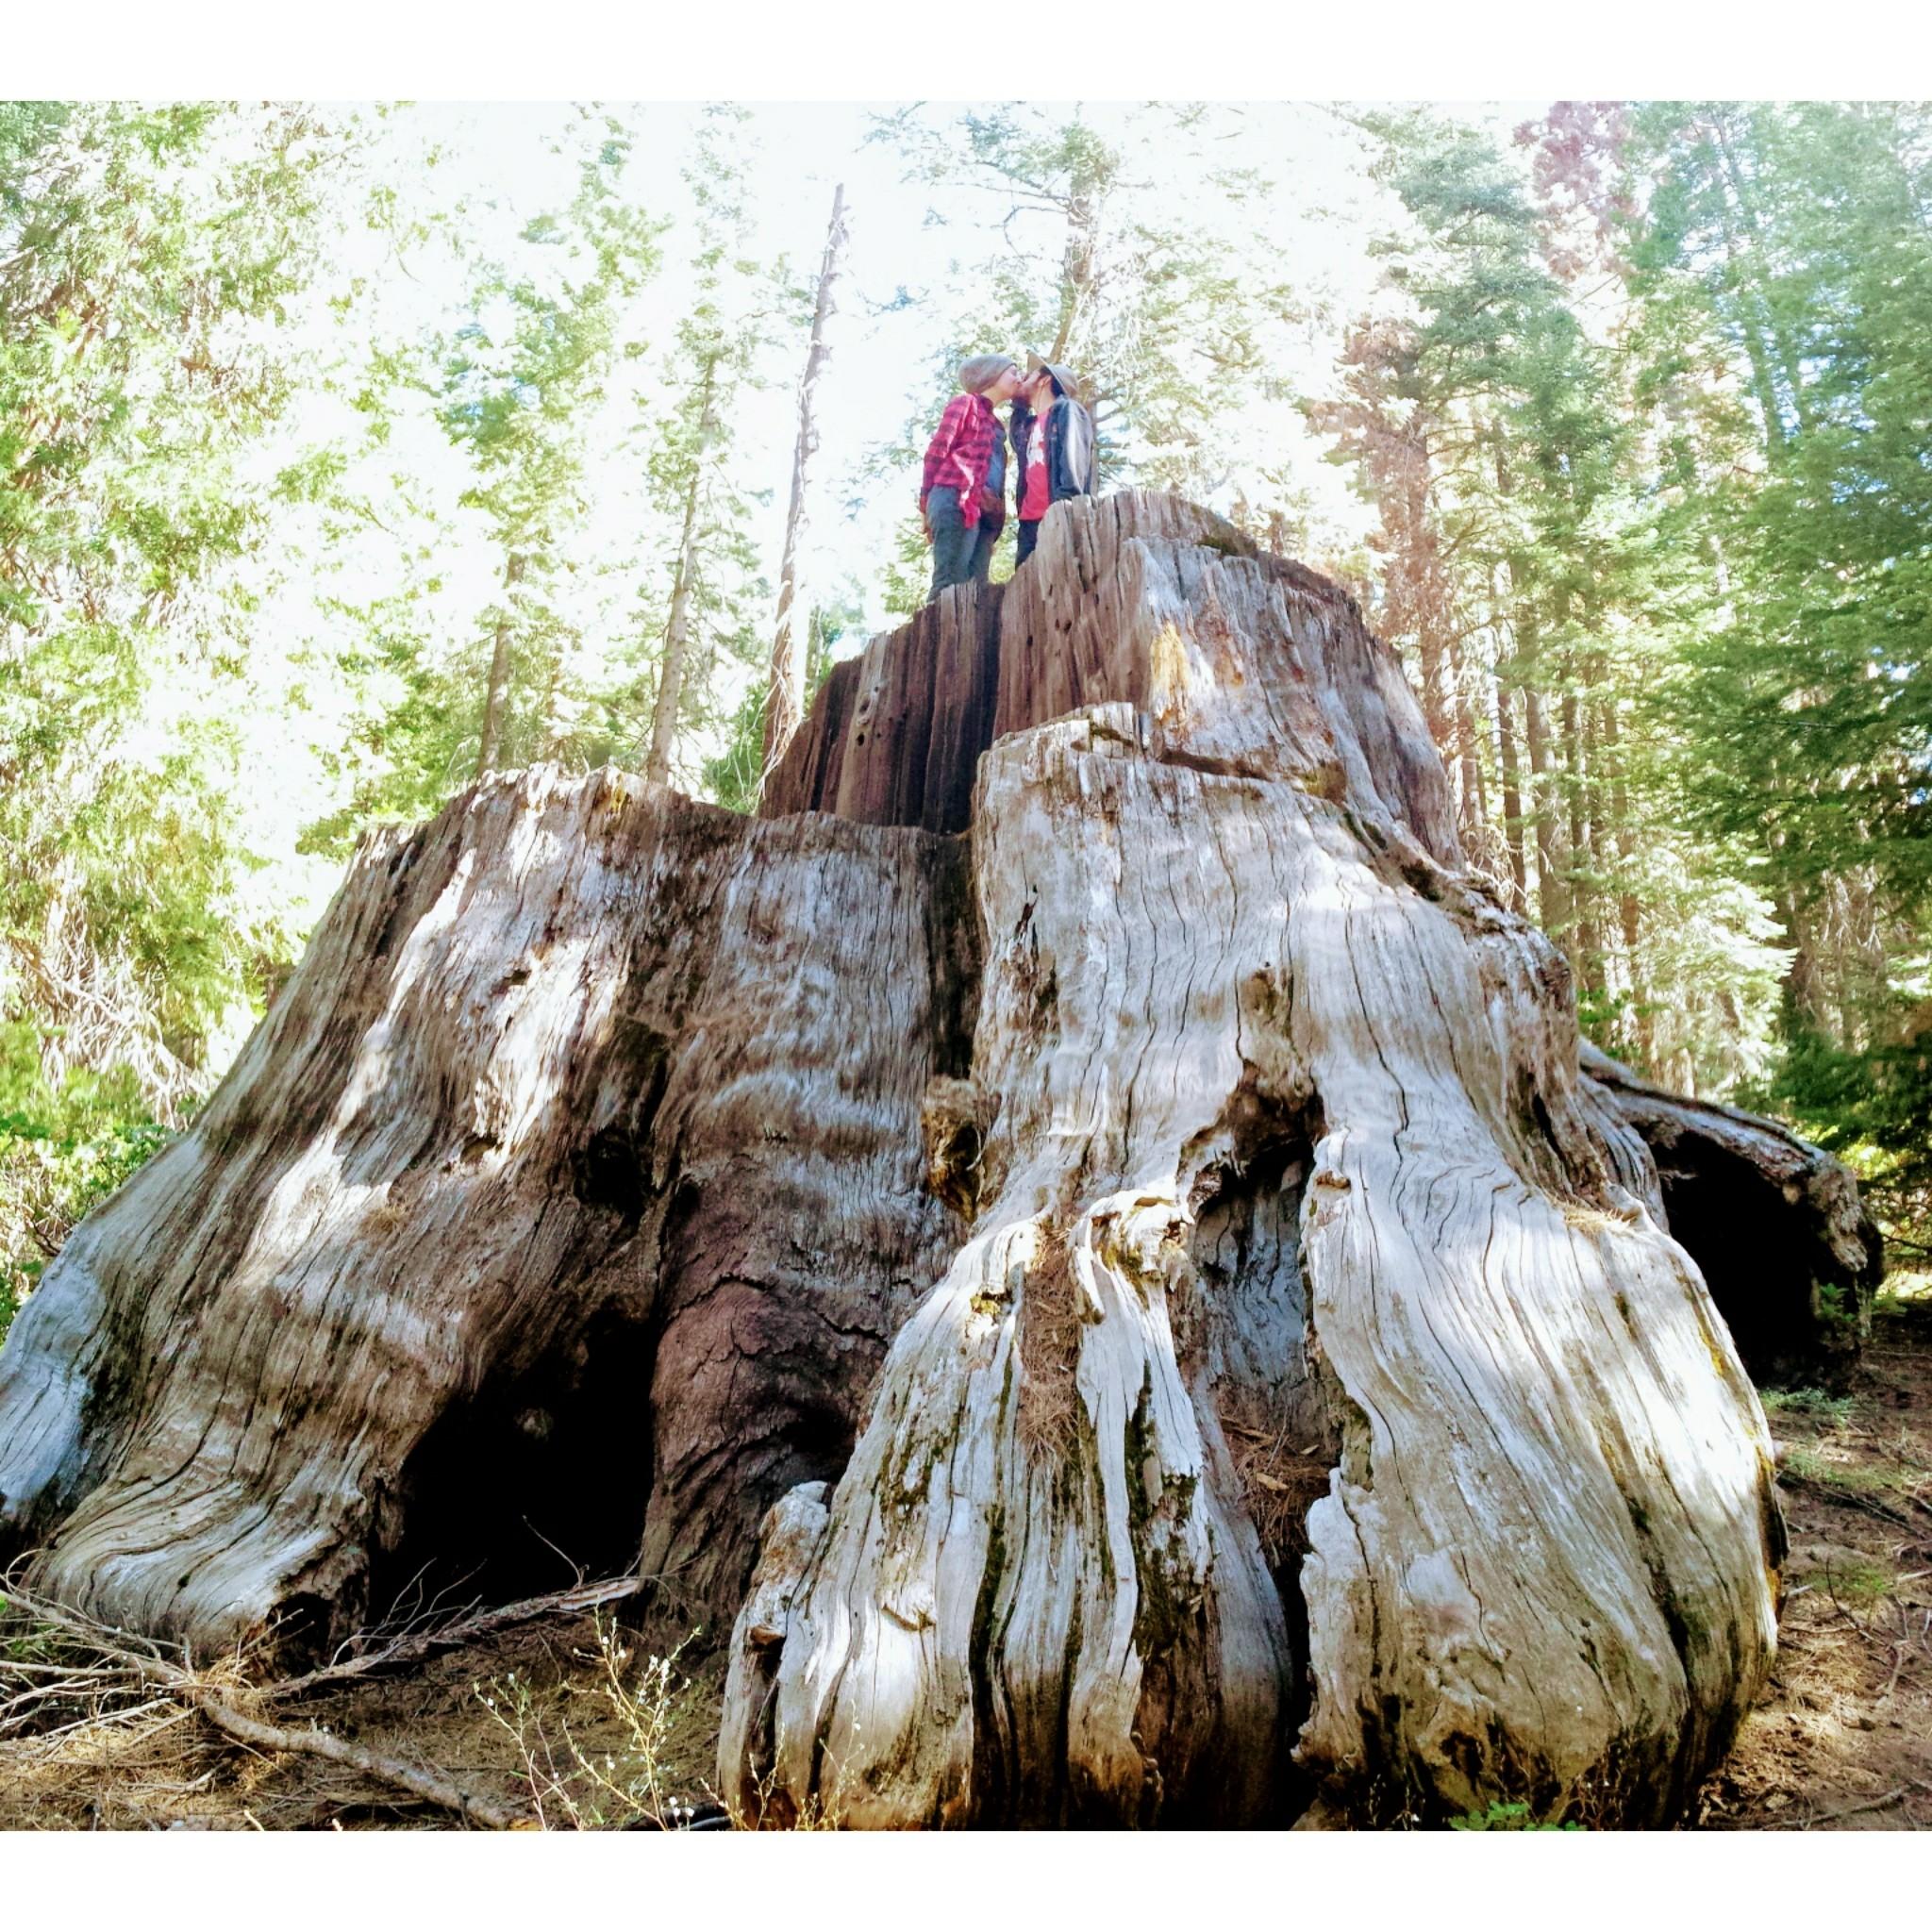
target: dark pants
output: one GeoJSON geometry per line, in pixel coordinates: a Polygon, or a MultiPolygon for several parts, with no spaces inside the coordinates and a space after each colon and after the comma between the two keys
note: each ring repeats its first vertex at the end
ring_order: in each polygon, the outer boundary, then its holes
{"type": "Polygon", "coordinates": [[[1017,545],[1016,565],[1024,563],[1030,557],[1037,543],[1041,520],[1026,521],[1022,519],[1017,525],[1017,545]]]}
{"type": "Polygon", "coordinates": [[[948,488],[936,488],[927,494],[926,518],[932,536],[933,566],[932,596],[937,596],[941,590],[972,579],[988,580],[992,552],[1003,526],[1003,520],[990,519],[983,513],[977,525],[968,527],[960,519],[958,491],[948,488]]]}

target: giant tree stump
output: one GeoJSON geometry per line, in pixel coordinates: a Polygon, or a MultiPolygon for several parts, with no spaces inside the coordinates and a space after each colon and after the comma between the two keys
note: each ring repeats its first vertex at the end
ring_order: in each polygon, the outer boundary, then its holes
{"type": "Polygon", "coordinates": [[[1720,1755],[1769,1668],[1782,1535],[1762,1415],[1700,1273],[1665,1229],[1656,1164],[1606,1087],[1583,1077],[1564,961],[1464,870],[1443,772],[1397,664],[1335,587],[1174,499],[1130,495],[1057,508],[1010,587],[959,589],[836,673],[751,823],[614,774],[491,780],[417,832],[371,839],[282,998],[197,1124],[77,1231],[0,1353],[0,1516],[42,1587],[125,1624],[222,1641],[280,1620],[287,1641],[340,1636],[427,1570],[506,1590],[553,1547],[586,1563],[639,1548],[666,1615],[735,1623],[720,1777],[737,1806],[776,1823],[821,1807],[859,1824],[1434,1820],[1504,1796],[1597,1823],[1668,1820],[1720,1755]]]}
{"type": "Polygon", "coordinates": [[[571,782],[541,771],[475,787],[421,831],[370,839],[282,996],[199,1120],[75,1231],[0,1352],[0,1516],[14,1544],[45,1542],[33,1573],[42,1590],[124,1624],[223,1643],[280,1622],[285,1638],[334,1642],[417,1585],[519,1593],[569,1580],[566,1557],[611,1569],[643,1558],[684,1624],[729,1621],[742,1595],[761,1511],[780,1490],[842,1467],[869,1374],[958,1239],[951,1211],[921,1189],[920,1106],[932,1074],[963,1072],[974,945],[955,842],[821,818],[759,824],[612,772],[571,782]]]}

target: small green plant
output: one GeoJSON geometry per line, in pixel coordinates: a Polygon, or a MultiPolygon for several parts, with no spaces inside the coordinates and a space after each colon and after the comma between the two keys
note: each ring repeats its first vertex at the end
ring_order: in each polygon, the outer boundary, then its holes
{"type": "Polygon", "coordinates": [[[1845,1287],[1840,1283],[1826,1282],[1816,1285],[1815,1296],[1819,1319],[1824,1328],[1855,1328],[1857,1324],[1857,1316],[1849,1306],[1845,1287]]]}
{"type": "Polygon", "coordinates": [[[1837,1424],[1846,1420],[1851,1412],[1852,1399],[1848,1396],[1833,1396],[1820,1389],[1807,1387],[1793,1390],[1767,1389],[1761,1391],[1760,1400],[1767,1414],[1790,1412],[1837,1424]]]}
{"type": "Polygon", "coordinates": [[[1830,1564],[1818,1573],[1814,1581],[1823,1584],[1828,1595],[1840,1604],[1863,1607],[1875,1602],[1890,1593],[1896,1579],[1890,1570],[1874,1563],[1854,1563],[1845,1565],[1830,1564]]]}
{"type": "Polygon", "coordinates": [[[1575,1822],[1540,1821],[1532,1819],[1528,1804],[1521,1801],[1506,1802],[1492,1801],[1484,1812],[1472,1811],[1450,1821],[1450,1829],[1464,1831],[1580,1831],[1585,1828],[1575,1822]]]}
{"type": "Polygon", "coordinates": [[[1833,1461],[1802,1445],[1790,1448],[1780,1462],[1780,1478],[1789,1483],[1808,1485],[1855,1496],[1875,1498],[1915,1490],[1925,1481],[1927,1473],[1907,1459],[1893,1467],[1878,1467],[1833,1461]]]}

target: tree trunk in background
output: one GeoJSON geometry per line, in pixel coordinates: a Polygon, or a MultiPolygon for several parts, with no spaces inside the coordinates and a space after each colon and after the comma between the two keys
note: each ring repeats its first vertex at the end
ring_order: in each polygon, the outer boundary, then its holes
{"type": "Polygon", "coordinates": [[[1511,716],[1511,692],[1500,675],[1493,679],[1493,685],[1504,822],[1514,891],[1513,910],[1527,913],[1529,906],[1524,837],[1524,820],[1516,736],[1511,716]]]}
{"type": "Polygon", "coordinates": [[[1594,915],[1591,846],[1592,828],[1588,805],[1589,775],[1574,671],[1566,652],[1565,679],[1559,712],[1563,741],[1563,788],[1567,798],[1569,871],[1565,882],[1571,923],[1569,944],[1581,992],[1596,996],[1603,991],[1603,966],[1599,934],[1594,915]]]}
{"type": "Polygon", "coordinates": [[[486,782],[419,831],[372,834],[291,984],[198,1121],[75,1233],[0,1350],[0,1519],[40,1586],[116,1623],[221,1647],[270,1626],[328,1643],[426,1570],[494,1595],[640,1546],[660,1619],[733,1626],[719,1782],[741,1807],[865,1824],[1440,1821],[1510,1797],[1595,1824],[1679,1817],[1768,1672],[1782,1532],[1763,1418],[1701,1275],[1663,1230],[1657,1168],[1605,1088],[1582,1076],[1568,983],[1550,943],[1464,868],[1447,778],[1397,663],[1338,588],[1176,499],[1131,493],[1054,506],[1031,566],[1005,587],[961,585],[835,671],[749,821],[614,773],[486,782]]]}
{"type": "Polygon", "coordinates": [[[1722,225],[1727,267],[1740,294],[1740,321],[1752,379],[1752,388],[1762,416],[1766,448],[1774,469],[1789,444],[1789,438],[1781,414],[1761,318],[1757,310],[1757,293],[1748,275],[1740,265],[1737,242],[1728,220],[1722,225]]]}
{"type": "Polygon", "coordinates": [[[805,495],[808,464],[819,444],[814,410],[817,388],[826,357],[825,327],[833,309],[832,291],[846,240],[843,184],[836,188],[818,288],[807,359],[799,389],[799,423],[782,559],[766,716],[761,783],[785,752],[804,717],[808,652],[795,625],[797,558],[806,523],[805,495]]]}
{"type": "MultiPolygon", "coordinates": [[[[1763,325],[1775,343],[1778,361],[1801,433],[1807,433],[1812,425],[1812,412],[1798,354],[1788,324],[1779,314],[1774,291],[1754,278],[1740,277],[1739,297],[1762,309],[1763,325]]],[[[1762,260],[1762,222],[1756,190],[1720,115],[1712,128],[1729,197],[1757,258],[1762,260]]],[[[1779,425],[1779,441],[1784,440],[1783,425],[1779,425]]]]}
{"type": "Polygon", "coordinates": [[[1091,290],[1099,222],[1106,186],[1088,170],[1076,167],[1065,202],[1066,228],[1056,334],[1045,359],[1059,364],[1066,359],[1085,302],[1091,290]]]}
{"type": "Polygon", "coordinates": [[[487,689],[476,776],[480,779],[494,769],[500,748],[503,714],[506,699],[512,622],[509,600],[524,575],[525,558],[515,554],[508,558],[505,576],[506,599],[504,611],[494,629],[492,656],[487,689]]]}
{"type": "Polygon", "coordinates": [[[1488,805],[1465,675],[1465,667],[1459,637],[1453,630],[1446,644],[1452,683],[1456,733],[1456,747],[1460,772],[1459,824],[1466,836],[1472,836],[1488,824],[1488,805]]]}
{"type": "Polygon", "coordinates": [[[696,568],[695,537],[699,506],[707,473],[707,453],[715,430],[715,377],[717,355],[705,365],[701,382],[701,406],[697,441],[687,494],[672,604],[667,627],[645,775],[657,783],[669,783],[672,754],[676,739],[689,652],[691,591],[696,568]]]}
{"type": "Polygon", "coordinates": [[[1607,758],[1617,857],[1619,925],[1624,952],[1631,1013],[1631,1035],[1647,1071],[1652,1051],[1653,1030],[1647,1008],[1642,958],[1640,902],[1635,889],[1636,836],[1615,696],[1606,696],[1595,700],[1600,740],[1607,758]]]}
{"type": "Polygon", "coordinates": [[[1537,857],[1537,902],[1540,924],[1560,948],[1569,944],[1569,906],[1558,851],[1557,797],[1540,679],[1541,674],[1535,624],[1524,618],[1516,625],[1524,708],[1525,737],[1530,776],[1530,801],[1537,857]]]}

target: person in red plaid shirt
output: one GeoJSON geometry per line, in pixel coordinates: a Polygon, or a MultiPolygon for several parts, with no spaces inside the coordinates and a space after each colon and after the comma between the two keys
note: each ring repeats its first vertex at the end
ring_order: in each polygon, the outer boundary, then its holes
{"type": "Polygon", "coordinates": [[[960,392],[950,400],[925,453],[919,502],[933,557],[932,596],[949,585],[987,578],[992,551],[1005,523],[1005,437],[993,408],[1016,395],[1023,380],[1016,361],[1002,355],[982,355],[966,359],[959,371],[960,392]]]}

